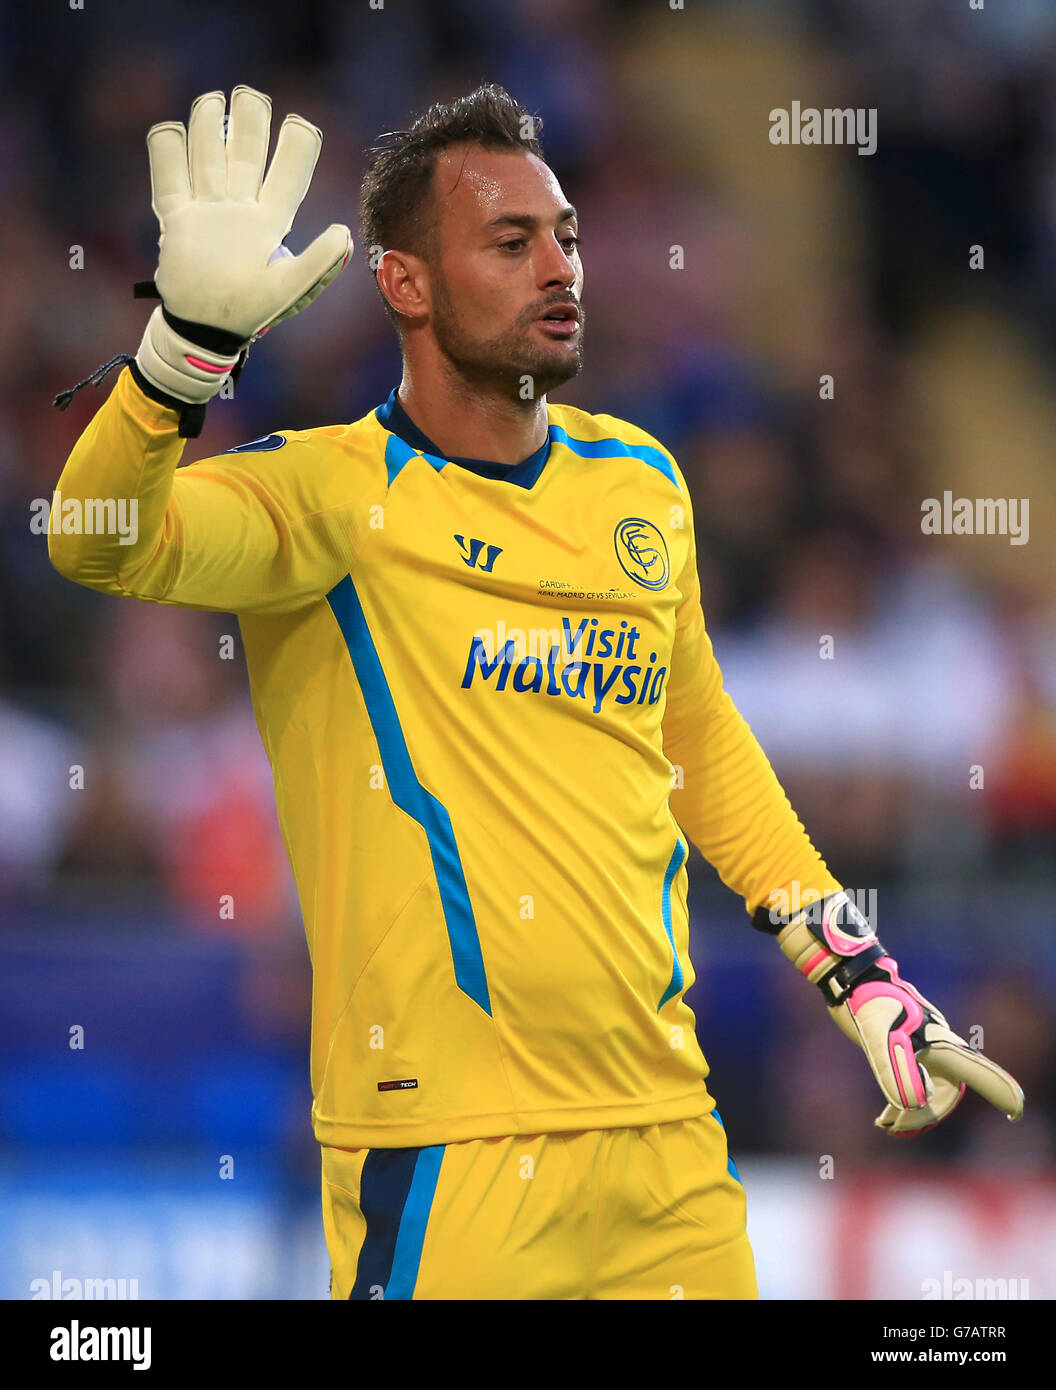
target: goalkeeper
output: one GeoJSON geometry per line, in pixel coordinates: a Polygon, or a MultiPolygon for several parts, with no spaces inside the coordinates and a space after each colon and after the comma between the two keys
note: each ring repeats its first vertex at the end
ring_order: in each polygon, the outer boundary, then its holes
{"type": "Polygon", "coordinates": [[[208,402],[244,368],[254,339],[316,298],[352,251],[347,227],[330,227],[297,256],[283,246],[320,154],[320,132],[298,116],[286,117],[268,170],[269,99],[242,86],[233,91],[225,137],[223,93],[198,98],[188,123],[154,126],[147,139],[160,252],[154,281],[138,289],[159,296],[137,353],[115,359],[124,369],[68,459],[58,484],[63,498],[136,498],[139,538],[49,533],[49,555],[61,574],[104,593],[237,615],[314,971],[310,1076],[334,1299],[757,1298],[742,1188],[719,1120],[685,992],[692,985],[686,864],[690,839],[823,998],[838,1027],[862,1049],[885,1100],[877,1123],[892,1136],[920,1132],[947,1117],[969,1086],[1014,1120],[1023,1098],[1013,1078],[967,1045],[899,971],[814,848],[723,683],[701,613],[690,495],[674,457],[636,425],[546,400],[582,369],[585,322],[578,217],[541,153],[537,122],[497,86],[433,108],[373,149],[360,197],[363,233],[380,300],[400,339],[404,374],[385,402],[356,422],[274,433],[182,468],[184,440],[201,432],[208,402]]]}

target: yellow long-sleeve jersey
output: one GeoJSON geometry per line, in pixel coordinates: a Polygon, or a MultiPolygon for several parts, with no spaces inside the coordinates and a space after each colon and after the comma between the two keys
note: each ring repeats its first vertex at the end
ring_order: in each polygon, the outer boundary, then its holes
{"type": "Polygon", "coordinates": [[[539,453],[512,468],[442,458],[406,417],[396,397],[355,423],[276,434],[181,469],[177,413],[145,397],[126,369],[65,463],[48,540],[52,562],[65,576],[106,593],[239,615],[257,723],[273,769],[278,813],[300,898],[314,974],[311,1062],[314,1132],[321,1143],[350,1147],[424,1146],[492,1136],[652,1124],[701,1115],[713,1107],[685,991],[689,986],[686,835],[753,911],[774,890],[820,893],[839,889],[798,821],[761,749],[725,691],[700,608],[690,497],[673,457],[641,429],[614,418],[550,404],[548,438],[539,453]],[[138,535],[63,533],[61,516],[101,498],[137,501],[138,535]]]}

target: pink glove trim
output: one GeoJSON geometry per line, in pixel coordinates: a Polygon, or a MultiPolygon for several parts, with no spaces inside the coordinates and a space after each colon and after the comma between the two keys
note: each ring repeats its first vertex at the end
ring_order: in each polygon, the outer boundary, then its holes
{"type": "Polygon", "coordinates": [[[801,973],[805,976],[809,976],[812,971],[820,964],[831,958],[829,952],[821,948],[817,953],[808,960],[806,964],[801,967],[801,973]]]}
{"type": "Polygon", "coordinates": [[[198,368],[218,375],[225,374],[231,370],[231,366],[213,364],[185,353],[185,360],[190,364],[198,368]]]}
{"type": "Polygon", "coordinates": [[[886,959],[879,964],[887,963],[894,977],[891,983],[871,982],[860,985],[851,994],[847,1002],[852,1015],[856,1014],[865,1003],[875,998],[891,998],[900,1004],[907,1016],[900,1026],[892,1028],[888,1034],[888,1051],[893,1073],[903,1106],[909,1108],[911,1104],[906,1095],[897,1057],[897,1049],[901,1049],[907,1061],[917,1105],[922,1107],[927,1101],[926,1089],[915,1058],[911,1035],[924,1021],[923,1009],[904,984],[898,978],[894,963],[886,959]]]}
{"type": "Polygon", "coordinates": [[[823,909],[821,925],[822,936],[836,954],[847,957],[855,956],[867,948],[876,944],[875,932],[870,931],[864,937],[845,935],[840,927],[829,920],[829,915],[832,910],[842,908],[847,904],[838,897],[827,903],[823,909]]]}

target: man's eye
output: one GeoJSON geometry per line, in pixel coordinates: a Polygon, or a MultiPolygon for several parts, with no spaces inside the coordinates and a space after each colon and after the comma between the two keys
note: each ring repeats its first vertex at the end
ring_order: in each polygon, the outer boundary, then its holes
{"type": "Polygon", "coordinates": [[[525,242],[523,238],[519,238],[499,244],[500,248],[506,250],[518,250],[524,246],[525,242]]]}
{"type": "Polygon", "coordinates": [[[571,251],[578,250],[581,245],[581,238],[577,235],[571,235],[561,239],[561,244],[571,251]]]}

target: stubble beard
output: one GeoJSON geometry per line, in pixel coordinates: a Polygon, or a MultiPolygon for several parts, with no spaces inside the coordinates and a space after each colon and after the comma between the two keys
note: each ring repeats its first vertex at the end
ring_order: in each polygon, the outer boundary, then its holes
{"type": "Polygon", "coordinates": [[[455,374],[476,392],[493,393],[526,406],[577,376],[582,369],[584,321],[581,309],[580,326],[573,351],[558,343],[550,350],[529,340],[530,326],[539,309],[529,310],[510,327],[490,338],[478,339],[466,333],[457,316],[446,281],[441,274],[434,280],[434,310],[432,324],[436,340],[455,374]],[[526,379],[530,379],[531,394],[526,396],[526,379]]]}

